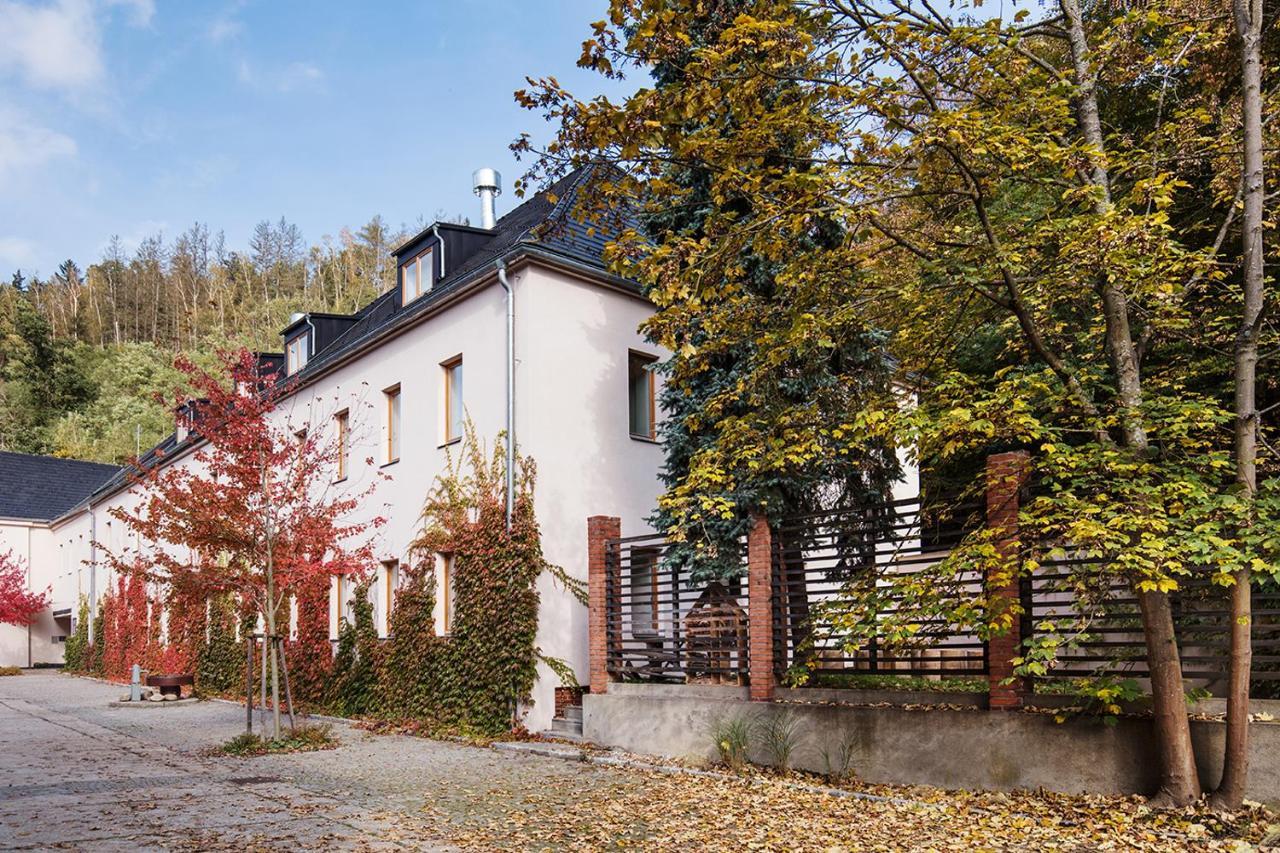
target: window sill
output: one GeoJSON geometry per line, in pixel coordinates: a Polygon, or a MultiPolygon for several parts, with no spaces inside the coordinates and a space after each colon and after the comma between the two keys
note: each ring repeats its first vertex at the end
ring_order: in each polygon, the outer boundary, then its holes
{"type": "Polygon", "coordinates": [[[399,458],[386,462],[380,465],[379,468],[382,469],[398,464],[400,460],[399,458]]]}
{"type": "Polygon", "coordinates": [[[631,433],[630,436],[631,439],[639,442],[658,445],[660,443],[656,437],[653,437],[631,433]]]}
{"type": "Polygon", "coordinates": [[[458,444],[461,442],[462,438],[460,436],[449,439],[442,443],[438,445],[438,449],[442,449],[450,446],[458,444]]]}

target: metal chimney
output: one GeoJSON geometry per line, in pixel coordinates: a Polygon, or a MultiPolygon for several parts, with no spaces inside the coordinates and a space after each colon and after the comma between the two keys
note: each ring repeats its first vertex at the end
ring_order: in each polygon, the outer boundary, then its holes
{"type": "Polygon", "coordinates": [[[501,194],[501,175],[497,170],[490,168],[480,168],[473,173],[473,190],[481,199],[481,227],[485,229],[493,229],[496,223],[495,206],[495,198],[501,194]]]}

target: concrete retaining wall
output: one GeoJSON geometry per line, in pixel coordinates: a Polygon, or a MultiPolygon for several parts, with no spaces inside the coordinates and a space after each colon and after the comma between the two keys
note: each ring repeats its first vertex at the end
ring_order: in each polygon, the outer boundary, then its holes
{"type": "MultiPolygon", "coordinates": [[[[717,757],[711,732],[714,720],[792,711],[799,717],[798,742],[791,762],[796,768],[825,773],[845,745],[852,757],[851,770],[863,781],[874,783],[925,784],[943,787],[1005,790],[1043,788],[1067,793],[1150,794],[1158,781],[1158,759],[1149,720],[1127,718],[1110,727],[1086,718],[1057,724],[1050,715],[1027,712],[969,710],[909,710],[899,707],[866,707],[837,702],[839,691],[822,691],[822,704],[748,702],[746,688],[690,685],[639,685],[614,683],[604,695],[584,695],[584,734],[587,740],[636,752],[672,757],[710,759],[717,757]]],[[[1273,804],[1280,803],[1280,723],[1256,723],[1253,727],[1249,798],[1273,804]]],[[[1215,721],[1192,721],[1192,731],[1203,783],[1212,788],[1220,776],[1224,725],[1215,721]]],[[[753,748],[751,760],[768,764],[766,757],[753,748]]],[[[783,700],[807,691],[777,691],[783,700]]]]}

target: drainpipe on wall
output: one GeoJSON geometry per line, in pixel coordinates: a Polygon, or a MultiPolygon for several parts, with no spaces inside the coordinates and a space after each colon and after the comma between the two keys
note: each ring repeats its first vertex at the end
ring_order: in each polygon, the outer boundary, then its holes
{"type": "MultiPolygon", "coordinates": [[[[28,523],[27,530],[27,544],[26,553],[27,575],[27,585],[28,591],[34,591],[32,584],[33,561],[32,540],[32,527],[28,523]]],[[[27,628],[28,662],[26,668],[32,668],[33,664],[32,639],[32,626],[28,623],[27,628]]]]}
{"type": "Polygon", "coordinates": [[[514,500],[514,456],[515,438],[514,407],[515,403],[514,392],[514,295],[512,285],[507,279],[505,262],[499,258],[496,263],[499,282],[506,293],[506,353],[507,357],[506,372],[506,446],[505,450],[506,490],[506,531],[511,532],[514,500]]]}
{"type": "Polygon", "coordinates": [[[87,510],[90,517],[90,535],[89,572],[89,598],[88,621],[88,635],[90,644],[94,635],[94,622],[96,615],[96,516],[92,504],[89,504],[87,510]]]}

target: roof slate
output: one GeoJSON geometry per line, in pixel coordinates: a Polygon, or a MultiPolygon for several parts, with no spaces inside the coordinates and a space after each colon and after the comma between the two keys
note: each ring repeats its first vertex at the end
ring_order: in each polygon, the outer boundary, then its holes
{"type": "Polygon", "coordinates": [[[78,504],[121,471],[117,466],[91,462],[0,451],[0,517],[42,521],[53,520],[78,504]]]}

